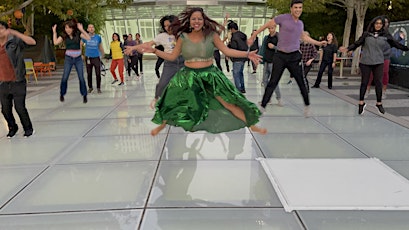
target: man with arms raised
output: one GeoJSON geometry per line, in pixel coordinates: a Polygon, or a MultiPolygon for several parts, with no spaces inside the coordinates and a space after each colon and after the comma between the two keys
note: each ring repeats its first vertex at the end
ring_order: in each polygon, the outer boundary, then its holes
{"type": "Polygon", "coordinates": [[[319,42],[309,37],[304,31],[304,23],[298,18],[302,15],[303,4],[303,0],[292,0],[290,7],[290,14],[282,14],[275,17],[258,29],[248,40],[249,45],[254,41],[255,36],[266,29],[279,25],[280,33],[280,37],[277,46],[277,52],[273,58],[274,67],[269,81],[266,87],[261,104],[262,110],[264,110],[281,78],[285,68],[287,68],[296,81],[299,87],[305,104],[304,114],[305,118],[309,116],[309,106],[310,104],[307,87],[304,83],[303,79],[301,59],[302,55],[299,50],[300,46],[300,39],[318,46],[325,45],[325,42],[319,42]]]}

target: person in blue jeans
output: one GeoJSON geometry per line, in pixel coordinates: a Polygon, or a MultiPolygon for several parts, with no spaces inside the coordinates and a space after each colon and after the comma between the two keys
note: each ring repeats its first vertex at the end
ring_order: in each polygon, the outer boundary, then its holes
{"type": "Polygon", "coordinates": [[[56,30],[58,25],[54,25],[52,28],[54,45],[58,45],[63,42],[65,42],[66,50],[65,55],[63,75],[61,82],[60,89],[60,101],[64,102],[64,97],[67,91],[67,84],[72,67],[74,65],[78,75],[79,81],[80,92],[83,97],[83,103],[87,103],[87,90],[83,70],[83,61],[81,55],[81,38],[87,40],[91,39],[87,32],[83,28],[82,23],[77,23],[75,19],[64,22],[63,27],[64,27],[63,36],[57,36],[56,30]]]}
{"type": "MultiPolygon", "coordinates": [[[[247,36],[242,32],[238,30],[238,26],[235,22],[231,21],[230,22],[227,27],[227,29],[231,31],[232,35],[230,43],[229,48],[241,51],[245,51],[248,50],[247,40],[247,36]]],[[[244,79],[244,72],[243,74],[244,65],[247,60],[247,58],[241,58],[231,57],[230,59],[232,60],[233,64],[233,76],[235,85],[238,90],[242,93],[246,93],[244,79]]]]}

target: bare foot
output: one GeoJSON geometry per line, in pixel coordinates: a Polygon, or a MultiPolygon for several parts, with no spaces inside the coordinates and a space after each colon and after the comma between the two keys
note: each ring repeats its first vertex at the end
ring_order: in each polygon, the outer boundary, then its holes
{"type": "Polygon", "coordinates": [[[155,136],[166,127],[166,123],[164,123],[162,124],[155,128],[156,129],[151,130],[151,135],[154,136],[155,136]]]}
{"type": "Polygon", "coordinates": [[[254,125],[250,127],[250,130],[254,132],[261,133],[259,134],[265,135],[267,133],[267,129],[263,128],[262,128],[254,125]]]}

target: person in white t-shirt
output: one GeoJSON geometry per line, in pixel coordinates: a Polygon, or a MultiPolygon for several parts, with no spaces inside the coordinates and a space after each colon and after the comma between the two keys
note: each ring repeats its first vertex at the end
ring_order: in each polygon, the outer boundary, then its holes
{"type": "MultiPolygon", "coordinates": [[[[151,41],[147,43],[151,46],[155,45],[156,46],[162,45],[164,48],[164,52],[168,53],[172,52],[174,48],[176,43],[176,39],[171,30],[170,25],[178,18],[174,15],[167,15],[162,17],[160,21],[161,26],[164,32],[159,34],[151,41]]],[[[180,56],[174,61],[169,61],[165,60],[163,70],[158,83],[156,86],[155,94],[155,98],[151,101],[150,107],[153,109],[157,101],[162,94],[164,89],[168,84],[170,80],[175,74],[178,70],[184,66],[184,60],[182,56],[180,56]]],[[[137,48],[137,46],[129,46],[125,49],[125,53],[131,52],[137,48]]]]}

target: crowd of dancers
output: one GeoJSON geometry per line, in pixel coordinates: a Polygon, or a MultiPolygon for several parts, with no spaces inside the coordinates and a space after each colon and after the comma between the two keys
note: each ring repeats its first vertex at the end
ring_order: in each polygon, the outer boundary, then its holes
{"type": "MultiPolygon", "coordinates": [[[[168,125],[180,127],[189,132],[202,130],[212,133],[221,133],[248,127],[251,131],[263,134],[267,134],[267,129],[256,125],[275,91],[278,105],[282,105],[280,91],[278,84],[286,68],[299,88],[304,104],[304,117],[310,117],[309,85],[306,77],[317,54],[315,46],[321,47],[320,64],[317,78],[312,87],[319,88],[324,70],[328,67],[328,88],[332,89],[332,74],[338,52],[349,53],[361,46],[363,51],[360,59],[361,81],[359,97],[358,114],[364,114],[366,104],[364,100],[366,93],[369,89],[371,78],[375,82],[376,106],[381,114],[385,113],[382,103],[382,93],[386,91],[385,81],[392,47],[408,52],[409,48],[396,41],[388,31],[389,19],[382,15],[372,20],[367,29],[359,39],[348,47],[338,47],[335,34],[329,33],[323,41],[313,40],[304,29],[304,25],[300,18],[303,7],[303,0],[291,0],[290,13],[276,16],[252,33],[249,39],[237,32],[237,24],[231,21],[227,27],[231,30],[230,39],[238,42],[227,46],[220,36],[227,23],[227,16],[224,24],[220,24],[207,16],[201,7],[188,7],[177,16],[173,15],[164,16],[160,21],[163,32],[159,34],[151,41],[143,43],[138,33],[134,41],[130,33],[122,44],[119,34],[114,33],[110,45],[112,84],[124,85],[124,67],[130,77],[132,69],[138,78],[143,73],[142,58],[144,53],[154,53],[158,58],[155,70],[159,79],[151,105],[155,112],[152,121],[159,125],[150,132],[154,137],[168,125]],[[262,84],[265,90],[259,106],[246,99],[244,85],[234,76],[235,85],[223,73],[220,66],[213,65],[216,50],[220,51],[227,57],[233,60],[233,72],[242,69],[242,61],[251,60],[254,74],[258,64],[262,61],[264,65],[262,84]],[[269,32],[263,40],[260,50],[253,47],[258,47],[257,35],[268,28],[269,32]],[[158,68],[163,61],[164,65],[161,75],[158,68]],[[279,35],[275,30],[278,24],[280,28],[279,35]],[[115,71],[118,67],[119,79],[115,71]]],[[[66,48],[63,75],[60,87],[60,101],[64,103],[68,80],[72,67],[75,66],[80,84],[80,92],[83,98],[83,103],[87,103],[87,93],[93,92],[92,77],[92,68],[96,69],[97,93],[102,93],[100,72],[101,58],[104,53],[101,43],[101,37],[95,34],[94,25],[89,25],[86,32],[80,23],[71,20],[64,23],[63,36],[57,36],[56,24],[52,28],[54,45],[64,43],[66,48]],[[88,91],[86,86],[83,72],[82,45],[85,44],[85,60],[88,77],[88,91]]],[[[25,125],[24,130],[34,132],[27,111],[16,106],[18,114],[25,125]]],[[[11,92],[4,92],[4,72],[0,71],[1,100],[2,108],[7,107],[11,102],[5,99],[11,92]]],[[[13,137],[17,129],[14,119],[10,117],[10,111],[2,110],[10,130],[8,137],[13,137]]],[[[9,32],[7,36],[13,35],[27,43],[33,42],[18,34],[9,32]]],[[[2,32],[2,27],[8,28],[1,23],[0,28],[0,42],[5,42],[5,36],[2,32]]],[[[17,106],[16,96],[14,102],[17,106]]]]}

